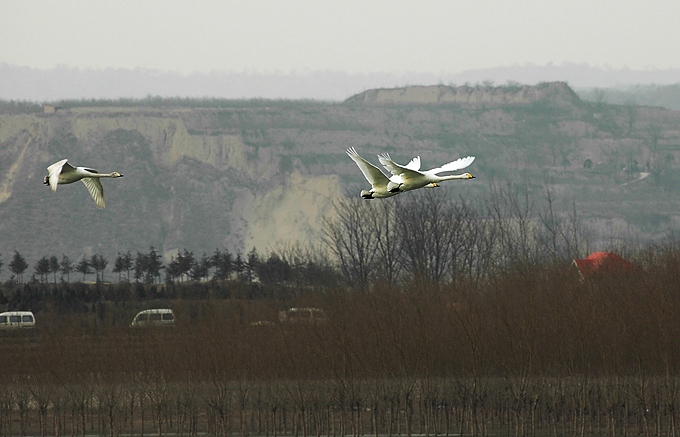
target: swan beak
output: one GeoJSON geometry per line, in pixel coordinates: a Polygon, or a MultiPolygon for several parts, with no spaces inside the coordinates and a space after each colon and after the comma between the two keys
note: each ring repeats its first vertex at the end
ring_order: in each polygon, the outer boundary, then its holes
{"type": "Polygon", "coordinates": [[[441,187],[436,183],[432,183],[432,186],[435,187],[441,187]]]}
{"type": "Polygon", "coordinates": [[[475,176],[469,173],[468,174],[468,179],[472,179],[476,177],[475,176]]]}

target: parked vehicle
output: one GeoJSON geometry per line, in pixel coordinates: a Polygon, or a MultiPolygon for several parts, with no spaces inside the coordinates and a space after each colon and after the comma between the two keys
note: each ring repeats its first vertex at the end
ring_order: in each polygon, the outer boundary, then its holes
{"type": "Polygon", "coordinates": [[[8,312],[4,312],[0,313],[0,329],[10,329],[31,328],[35,328],[35,318],[32,312],[28,311],[12,311],[8,312]]]}
{"type": "Polygon", "coordinates": [[[285,323],[324,323],[328,321],[325,312],[319,308],[290,308],[290,309],[279,312],[279,321],[285,323]]]}
{"type": "Polygon", "coordinates": [[[130,326],[133,327],[156,326],[174,326],[175,318],[174,313],[172,309],[148,309],[139,312],[134,318],[130,326]]]}

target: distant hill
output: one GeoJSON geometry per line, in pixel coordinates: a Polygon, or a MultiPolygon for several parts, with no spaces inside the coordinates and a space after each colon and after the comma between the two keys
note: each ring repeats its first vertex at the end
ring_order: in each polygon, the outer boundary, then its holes
{"type": "Polygon", "coordinates": [[[45,70],[16,66],[0,62],[0,99],[45,102],[68,99],[108,99],[131,98],[142,99],[148,96],[235,99],[252,98],[275,99],[307,99],[341,101],[367,90],[379,88],[398,88],[413,85],[502,85],[511,84],[534,85],[546,82],[565,82],[576,89],[617,88],[651,84],[668,85],[680,83],[680,69],[660,70],[615,70],[580,64],[508,66],[450,73],[348,73],[341,71],[284,72],[236,72],[222,71],[184,75],[163,71],[139,69],[132,70],[111,68],[100,70],[62,67],[45,70]]]}
{"type": "Polygon", "coordinates": [[[475,86],[461,86],[457,87],[441,85],[421,86],[416,86],[388,89],[376,89],[365,91],[346,100],[344,104],[353,105],[436,104],[449,104],[458,105],[462,108],[482,108],[516,106],[524,106],[536,103],[548,104],[557,107],[576,107],[580,105],[580,100],[576,93],[565,83],[561,82],[539,84],[535,86],[517,85],[493,86],[489,85],[475,86]]]}
{"type": "Polygon", "coordinates": [[[466,184],[443,184],[440,194],[482,200],[492,183],[527,183],[538,201],[546,184],[554,189],[563,207],[574,201],[583,222],[592,230],[595,247],[630,238],[640,241],[663,238],[668,231],[680,231],[680,112],[653,107],[582,101],[567,84],[559,82],[536,86],[418,87],[368,90],[341,103],[258,100],[247,101],[148,99],[137,101],[55,101],[56,113],[39,113],[40,105],[0,104],[0,254],[5,263],[2,276],[7,277],[7,264],[15,248],[27,257],[31,267],[38,256],[66,253],[71,258],[98,253],[113,259],[117,252],[148,250],[151,245],[167,257],[185,248],[199,254],[223,247],[233,252],[248,252],[253,246],[265,253],[274,245],[299,241],[319,244],[322,219],[332,213],[332,200],[346,194],[354,196],[368,184],[344,150],[353,146],[366,158],[377,164],[376,153],[389,152],[399,163],[420,154],[424,167],[432,167],[470,153],[478,158],[470,169],[478,178],[466,184]],[[97,211],[83,184],[60,186],[55,194],[41,183],[48,165],[62,158],[106,172],[117,170],[126,177],[104,181],[108,208],[97,211]]]}

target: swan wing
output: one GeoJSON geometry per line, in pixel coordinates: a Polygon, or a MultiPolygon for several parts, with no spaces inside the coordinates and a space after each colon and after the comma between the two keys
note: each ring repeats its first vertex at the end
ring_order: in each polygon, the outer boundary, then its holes
{"type": "Polygon", "coordinates": [[[99,178],[92,178],[86,177],[81,179],[81,180],[87,188],[97,207],[100,208],[105,208],[105,203],[103,187],[99,178]]]}
{"type": "MultiPolygon", "coordinates": [[[[401,178],[405,179],[421,177],[423,174],[420,172],[400,165],[394,162],[390,157],[388,153],[383,154],[378,156],[380,163],[394,176],[401,176],[401,178]]],[[[393,180],[395,178],[390,178],[393,180]]],[[[419,157],[418,160],[419,163],[419,157]]]]}
{"type": "Polygon", "coordinates": [[[404,166],[405,168],[416,171],[420,170],[421,164],[420,157],[418,156],[414,158],[413,158],[409,163],[404,166]]]}
{"type": "Polygon", "coordinates": [[[360,156],[353,147],[346,150],[348,155],[357,165],[369,183],[373,186],[380,186],[388,184],[388,179],[383,172],[360,156]]]}
{"type": "Polygon", "coordinates": [[[60,174],[63,172],[70,172],[75,170],[74,167],[67,163],[67,159],[63,159],[47,167],[49,179],[49,183],[52,191],[56,191],[59,179],[60,174]]]}
{"type": "Polygon", "coordinates": [[[439,167],[428,170],[427,173],[432,174],[437,174],[443,172],[454,171],[462,169],[468,167],[475,160],[475,156],[469,156],[467,157],[458,159],[458,160],[447,163],[439,167]]]}

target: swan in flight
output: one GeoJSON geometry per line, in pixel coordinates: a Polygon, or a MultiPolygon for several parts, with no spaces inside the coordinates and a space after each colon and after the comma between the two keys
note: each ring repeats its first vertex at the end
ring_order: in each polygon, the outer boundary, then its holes
{"type": "Polygon", "coordinates": [[[438,186],[438,182],[457,179],[471,179],[475,177],[472,174],[466,173],[458,175],[438,176],[438,173],[457,170],[468,167],[474,161],[475,157],[469,156],[426,171],[422,171],[397,164],[390,157],[388,152],[378,156],[380,163],[392,174],[386,187],[387,192],[394,193],[408,191],[429,186],[438,186]]]}
{"type": "Polygon", "coordinates": [[[52,191],[56,191],[58,184],[69,184],[81,180],[87,188],[95,203],[98,208],[105,208],[105,202],[104,193],[100,178],[116,178],[124,176],[117,172],[107,173],[100,173],[96,170],[84,167],[74,167],[67,163],[67,159],[63,159],[47,167],[48,175],[44,177],[44,184],[50,186],[52,191]]]}
{"type": "MultiPolygon", "coordinates": [[[[359,155],[353,147],[346,150],[346,154],[355,162],[365,177],[372,187],[370,190],[361,190],[361,197],[367,199],[390,197],[400,193],[398,191],[390,192],[386,189],[390,181],[383,172],[359,155]]],[[[403,167],[415,171],[420,169],[420,157],[416,157],[403,167]]],[[[431,184],[425,186],[432,187],[437,185],[431,184]]]]}

